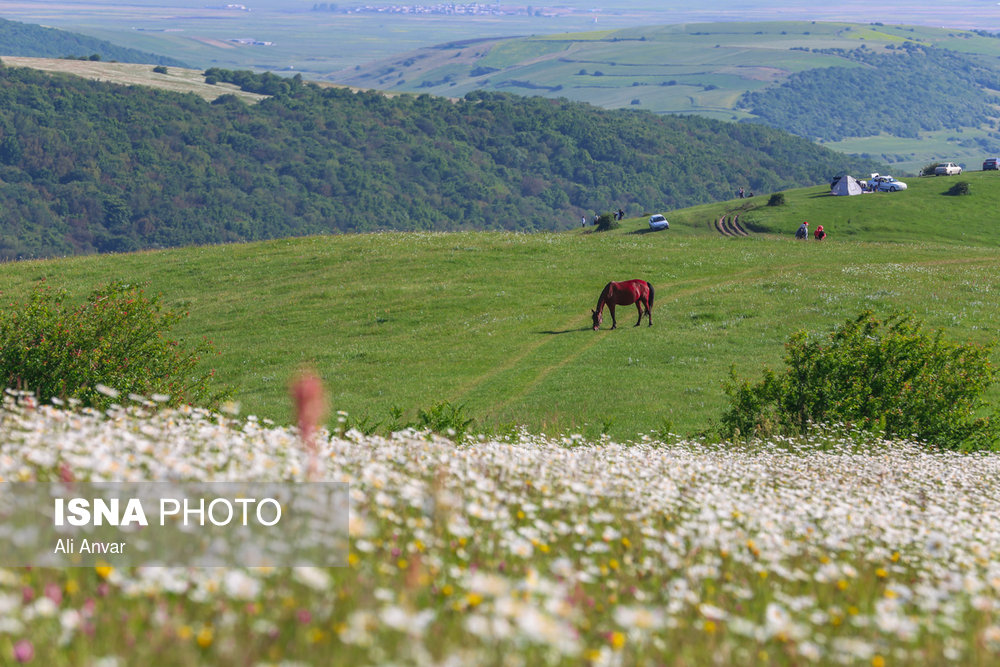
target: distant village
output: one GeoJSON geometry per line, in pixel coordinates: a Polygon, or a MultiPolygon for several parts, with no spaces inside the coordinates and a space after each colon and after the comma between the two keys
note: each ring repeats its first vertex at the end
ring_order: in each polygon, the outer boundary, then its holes
{"type": "Polygon", "coordinates": [[[498,3],[485,4],[479,3],[440,3],[429,5],[409,5],[405,4],[383,5],[366,5],[347,7],[341,7],[335,3],[318,3],[313,6],[313,11],[333,11],[351,14],[366,13],[442,15],[495,16],[531,15],[542,16],[556,14],[541,8],[534,9],[530,6],[502,6],[498,3]]]}

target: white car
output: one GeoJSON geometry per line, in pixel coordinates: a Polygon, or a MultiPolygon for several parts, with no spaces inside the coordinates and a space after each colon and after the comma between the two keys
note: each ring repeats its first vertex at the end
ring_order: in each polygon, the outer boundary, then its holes
{"type": "Polygon", "coordinates": [[[957,175],[962,173],[962,168],[958,165],[954,163],[947,163],[943,164],[936,166],[934,171],[935,175],[957,175]]]}
{"type": "Polygon", "coordinates": [[[891,176],[881,176],[873,181],[875,185],[876,190],[884,192],[895,192],[905,190],[907,189],[907,184],[901,181],[896,180],[891,176]]]}
{"type": "Polygon", "coordinates": [[[669,223],[663,215],[659,214],[654,214],[649,219],[649,226],[651,230],[656,231],[665,229],[669,229],[669,223]]]}

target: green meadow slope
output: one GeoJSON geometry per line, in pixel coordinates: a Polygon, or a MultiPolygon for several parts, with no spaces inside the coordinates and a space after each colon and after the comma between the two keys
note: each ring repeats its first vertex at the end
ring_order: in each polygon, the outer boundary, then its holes
{"type": "MultiPolygon", "coordinates": [[[[768,206],[769,196],[732,200],[688,208],[671,214],[671,223],[676,228],[701,231],[704,221],[737,216],[746,229],[766,234],[791,235],[803,220],[810,221],[812,230],[821,223],[832,238],[866,241],[919,242],[978,245],[994,247],[1000,243],[995,216],[996,203],[1000,197],[1000,173],[993,171],[974,171],[955,176],[903,177],[908,189],[897,193],[870,193],[849,197],[830,196],[828,186],[819,186],[785,192],[785,205],[768,206]],[[948,191],[959,181],[969,183],[971,195],[951,196],[948,191]]],[[[855,178],[867,178],[867,174],[854,173],[855,178]]]]}
{"type": "Polygon", "coordinates": [[[235,386],[244,412],[284,422],[289,419],[287,381],[303,363],[315,367],[327,383],[333,408],[348,412],[353,423],[388,424],[397,409],[407,419],[444,401],[463,406],[466,414],[489,428],[522,423],[533,430],[627,437],[664,428],[685,434],[703,430],[724,406],[721,384],[732,364],[741,375],[756,375],[764,364],[779,364],[786,336],[797,329],[826,330],[864,309],[909,311],[960,340],[993,341],[1000,325],[995,296],[1000,286],[1000,262],[988,212],[1000,193],[1000,174],[970,174],[973,194],[959,199],[940,194],[955,178],[913,179],[908,192],[834,199],[813,188],[786,192],[786,207],[755,209],[759,228],[773,231],[735,239],[709,229],[709,221],[748,200],[669,213],[671,230],[648,234],[644,218],[626,220],[618,231],[525,234],[505,232],[395,233],[329,236],[0,265],[5,301],[22,294],[42,278],[80,297],[96,285],[115,278],[144,283],[173,307],[191,312],[178,334],[184,338],[210,337],[220,355],[210,360],[222,381],[235,386]],[[652,327],[632,328],[637,312],[630,307],[619,309],[620,329],[591,331],[589,313],[606,281],[635,277],[647,278],[656,288],[652,327]],[[825,224],[832,236],[826,242],[795,242],[791,235],[800,218],[825,224]]]}

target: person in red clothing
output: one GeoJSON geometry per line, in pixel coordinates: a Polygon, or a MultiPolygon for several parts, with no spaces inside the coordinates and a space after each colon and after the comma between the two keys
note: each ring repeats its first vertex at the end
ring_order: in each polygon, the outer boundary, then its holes
{"type": "Polygon", "coordinates": [[[814,238],[819,241],[826,238],[826,234],[824,230],[822,225],[819,225],[814,232],[814,238]]]}

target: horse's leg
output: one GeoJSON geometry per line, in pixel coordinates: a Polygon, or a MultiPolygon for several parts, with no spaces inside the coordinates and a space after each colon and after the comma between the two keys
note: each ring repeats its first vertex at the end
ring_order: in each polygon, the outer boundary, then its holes
{"type": "Polygon", "coordinates": [[[636,302],[638,313],[638,319],[636,325],[636,327],[640,326],[643,315],[643,299],[639,298],[636,302]]]}
{"type": "Polygon", "coordinates": [[[645,299],[646,314],[648,319],[648,326],[652,326],[650,300],[648,295],[645,299]]]}
{"type": "Polygon", "coordinates": [[[611,329],[616,329],[615,306],[613,302],[608,304],[610,314],[611,314],[613,324],[612,325],[611,329]]]}

